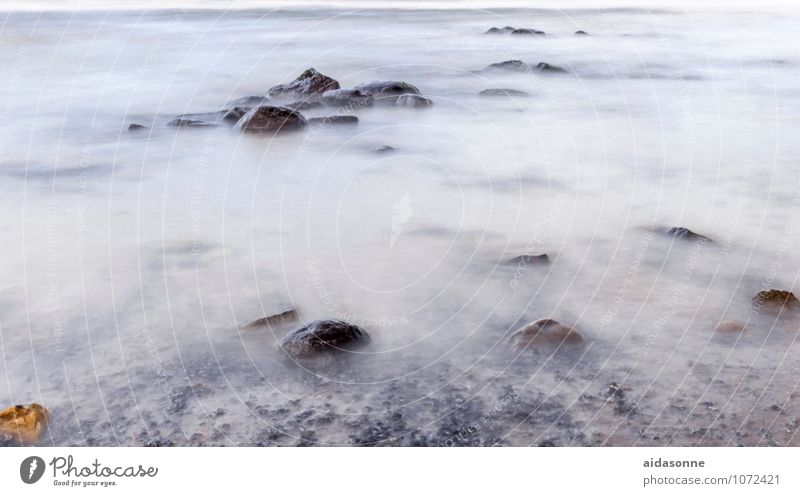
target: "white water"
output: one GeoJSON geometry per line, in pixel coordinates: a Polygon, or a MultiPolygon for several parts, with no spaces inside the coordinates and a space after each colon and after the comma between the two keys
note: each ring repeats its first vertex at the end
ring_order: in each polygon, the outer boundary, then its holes
{"type": "Polygon", "coordinates": [[[55,414],[46,444],[137,444],[165,438],[177,444],[253,444],[264,441],[264,428],[288,433],[274,442],[293,445],[310,427],[293,416],[311,409],[316,443],[353,443],[360,427],[347,419],[402,413],[405,423],[390,433],[427,432],[457,415],[462,401],[482,401],[484,414],[496,401],[496,388],[511,387],[524,401],[487,420],[483,430],[516,446],[554,438],[558,444],[797,444],[798,373],[797,324],[763,322],[751,314],[750,297],[761,288],[797,289],[800,105],[797,15],[618,10],[304,10],[10,13],[2,15],[0,62],[0,233],[0,405],[41,402],[55,414]],[[373,79],[398,79],[414,84],[436,104],[425,110],[378,107],[360,110],[358,127],[337,127],[273,137],[245,136],[226,128],[174,130],[163,125],[179,113],[216,111],[233,98],[264,93],[275,84],[289,81],[311,66],[349,86],[373,79]],[[365,353],[348,358],[347,367],[319,369],[315,380],[276,349],[283,332],[238,331],[237,324],[296,305],[304,321],[337,316],[365,326],[374,340],[365,353]],[[513,349],[503,338],[524,323],[549,316],[577,325],[591,344],[578,357],[513,349]],[[563,65],[571,74],[551,76],[481,71],[488,64],[510,59],[563,65]],[[622,382],[638,414],[617,415],[585,395],[600,397],[608,382],[622,382]],[[712,328],[722,317],[754,321],[740,340],[714,338],[712,328]],[[497,263],[527,251],[550,253],[552,265],[525,269],[497,263]],[[675,240],[651,230],[680,225],[710,236],[714,245],[675,240]],[[488,27],[509,25],[545,30],[547,37],[483,36],[488,27]],[[531,98],[479,98],[479,90],[500,87],[528,91],[531,98]],[[544,397],[557,403],[558,418],[538,418],[528,405],[544,397]],[[165,408],[189,385],[184,408],[165,408]],[[147,132],[127,133],[131,121],[148,125],[147,132]],[[686,430],[712,427],[714,434],[687,436],[686,430]],[[392,145],[395,153],[375,154],[378,145],[392,145]],[[593,36],[571,36],[579,28],[593,36]]]}

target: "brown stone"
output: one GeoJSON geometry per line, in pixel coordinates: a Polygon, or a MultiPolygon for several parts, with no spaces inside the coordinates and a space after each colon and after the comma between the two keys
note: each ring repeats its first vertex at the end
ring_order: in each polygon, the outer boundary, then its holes
{"type": "Polygon", "coordinates": [[[737,334],[743,332],[745,329],[745,325],[743,322],[735,320],[729,320],[718,323],[714,330],[718,333],[725,334],[737,334]]]}
{"type": "Polygon", "coordinates": [[[284,107],[260,106],[250,110],[236,123],[235,128],[243,132],[256,133],[272,133],[299,129],[304,127],[307,123],[305,118],[298,111],[284,107]]]}
{"type": "Polygon", "coordinates": [[[544,345],[579,344],[584,341],[583,337],[573,328],[567,325],[553,319],[539,319],[521,329],[512,335],[512,339],[516,339],[517,346],[527,346],[531,344],[544,345]]]}
{"type": "Polygon", "coordinates": [[[771,289],[760,291],[754,295],[752,301],[757,310],[763,310],[771,312],[779,312],[783,310],[792,311],[800,309],[800,302],[792,292],[781,290],[771,289]]]}
{"type": "Polygon", "coordinates": [[[49,413],[42,405],[35,404],[13,406],[0,411],[0,434],[9,435],[18,441],[25,443],[35,443],[46,429],[49,413]]]}

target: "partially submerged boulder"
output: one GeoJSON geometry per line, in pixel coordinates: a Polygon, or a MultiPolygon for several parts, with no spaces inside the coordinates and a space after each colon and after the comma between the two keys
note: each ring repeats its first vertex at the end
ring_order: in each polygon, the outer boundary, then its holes
{"type": "Polygon", "coordinates": [[[252,109],[252,107],[244,107],[238,106],[230,109],[225,112],[222,117],[223,121],[231,125],[236,124],[246,113],[252,109]]]}
{"type": "Polygon", "coordinates": [[[320,95],[326,91],[340,89],[340,83],[334,79],[319,72],[313,68],[309,68],[294,80],[290,83],[277,85],[268,90],[271,97],[291,95],[314,96],[320,95]]]}
{"type": "Polygon", "coordinates": [[[504,29],[496,27],[491,27],[491,28],[487,30],[484,34],[505,34],[506,32],[504,29]]]}
{"type": "Polygon", "coordinates": [[[300,129],[306,126],[307,122],[305,118],[297,111],[284,107],[262,106],[255,107],[246,113],[237,123],[235,128],[243,132],[254,133],[273,133],[300,129]]]}
{"type": "Polygon", "coordinates": [[[343,106],[361,108],[371,106],[374,102],[374,98],[370,95],[357,89],[338,89],[324,92],[322,95],[322,103],[330,106],[345,107],[343,106]]]}
{"type": "Polygon", "coordinates": [[[146,129],[146,126],[136,123],[131,123],[128,127],[128,131],[140,131],[146,129]]]}
{"type": "Polygon", "coordinates": [[[376,102],[385,103],[395,103],[400,95],[410,94],[420,95],[419,89],[409,83],[398,81],[388,81],[380,80],[366,82],[356,86],[354,89],[373,97],[376,102]]]}
{"type": "Polygon", "coordinates": [[[433,106],[433,102],[431,99],[415,94],[404,94],[399,96],[395,102],[395,105],[398,106],[412,108],[427,108],[433,106]]]}
{"type": "Polygon", "coordinates": [[[213,127],[217,125],[214,122],[203,120],[179,117],[167,123],[167,126],[173,127],[184,128],[196,128],[213,127]]]}
{"type": "Polygon", "coordinates": [[[269,98],[265,96],[255,95],[245,96],[231,101],[225,104],[224,108],[229,109],[235,107],[246,107],[251,108],[255,106],[266,105],[269,103],[269,98]]]}
{"type": "Polygon", "coordinates": [[[567,73],[568,71],[564,68],[547,63],[541,62],[534,66],[532,72],[537,73],[567,73]]]}
{"type": "Polygon", "coordinates": [[[496,69],[509,70],[523,72],[527,72],[531,70],[531,67],[523,61],[515,59],[494,63],[487,66],[487,69],[496,69]]]}
{"type": "Polygon", "coordinates": [[[295,110],[307,110],[322,107],[322,103],[318,101],[310,100],[302,100],[289,103],[282,106],[295,110]]]}
{"type": "Polygon", "coordinates": [[[676,238],[690,240],[710,242],[712,240],[707,237],[694,232],[684,227],[672,227],[667,230],[667,234],[676,238]]]}
{"type": "Polygon", "coordinates": [[[489,96],[491,97],[498,96],[527,97],[531,95],[524,91],[514,89],[496,88],[491,88],[483,90],[478,93],[479,96],[489,96]]]}
{"type": "Polygon", "coordinates": [[[718,323],[714,330],[716,333],[725,334],[739,334],[745,330],[745,325],[743,322],[735,320],[729,320],[718,323]]]}
{"type": "Polygon", "coordinates": [[[542,265],[549,264],[550,260],[547,254],[545,253],[536,255],[526,254],[515,257],[508,260],[506,264],[521,265],[542,265]]]}
{"type": "Polygon", "coordinates": [[[574,345],[583,343],[584,339],[575,329],[554,319],[539,319],[517,331],[510,338],[515,340],[517,345],[524,347],[532,344],[541,345],[558,345],[565,344],[574,345]]]}
{"type": "Polygon", "coordinates": [[[800,310],[800,302],[791,291],[771,289],[759,291],[752,299],[753,304],[757,310],[764,310],[769,312],[778,313],[782,311],[795,311],[800,310]]]}
{"type": "Polygon", "coordinates": [[[579,30],[574,33],[575,36],[589,36],[589,33],[586,32],[582,30],[579,30]]]}
{"type": "Polygon", "coordinates": [[[349,350],[365,345],[369,342],[370,338],[366,331],[355,325],[339,320],[316,320],[301,328],[291,332],[283,339],[281,346],[286,352],[295,357],[307,357],[330,352],[349,350]]]}
{"type": "Polygon", "coordinates": [[[518,28],[520,29],[515,29],[511,31],[511,35],[532,35],[541,36],[547,34],[543,31],[527,28],[518,28]]]}
{"type": "Polygon", "coordinates": [[[46,408],[39,404],[34,403],[27,405],[18,405],[10,407],[0,411],[0,434],[8,435],[19,442],[26,443],[35,443],[46,429],[48,420],[49,414],[46,408]]]}
{"type": "Polygon", "coordinates": [[[281,312],[260,318],[241,326],[244,329],[253,329],[263,327],[269,327],[276,326],[296,321],[299,317],[296,309],[292,308],[281,312]]]}
{"type": "Polygon", "coordinates": [[[395,148],[389,145],[380,145],[372,148],[372,151],[376,153],[389,153],[395,151],[395,148]]]}

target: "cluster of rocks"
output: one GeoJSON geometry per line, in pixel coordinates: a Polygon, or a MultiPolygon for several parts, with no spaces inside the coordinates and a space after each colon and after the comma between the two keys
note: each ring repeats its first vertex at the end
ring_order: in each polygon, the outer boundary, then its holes
{"type": "MultiPolygon", "coordinates": [[[[340,115],[345,112],[351,112],[374,105],[389,105],[411,108],[425,108],[433,106],[433,100],[422,95],[418,88],[406,82],[379,80],[366,82],[351,88],[343,89],[338,81],[310,67],[291,82],[274,86],[268,91],[268,95],[247,96],[228,103],[224,109],[214,113],[181,115],[166,124],[171,127],[186,128],[210,127],[226,124],[244,133],[274,133],[301,129],[309,125],[358,124],[358,118],[353,115],[340,115]],[[300,112],[321,107],[335,107],[339,114],[330,116],[307,118],[300,112]]],[[[142,124],[132,123],[128,129],[133,132],[146,129],[142,124]]]]}
{"type": "MultiPolygon", "coordinates": [[[[497,27],[492,27],[483,34],[500,34],[523,35],[527,35],[544,36],[546,33],[540,30],[529,28],[517,28],[510,26],[506,26],[501,28],[497,27]]],[[[573,34],[579,36],[586,36],[589,34],[582,30],[578,30],[573,34]]]]}

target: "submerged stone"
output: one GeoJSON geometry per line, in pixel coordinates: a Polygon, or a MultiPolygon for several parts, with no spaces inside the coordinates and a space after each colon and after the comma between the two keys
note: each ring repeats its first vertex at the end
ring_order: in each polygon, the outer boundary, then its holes
{"type": "Polygon", "coordinates": [[[517,331],[512,336],[518,346],[527,346],[531,344],[542,345],[579,344],[584,341],[583,337],[573,328],[554,319],[539,319],[517,331]]]}
{"type": "Polygon", "coordinates": [[[723,334],[737,334],[743,332],[745,329],[745,325],[743,322],[735,320],[729,320],[718,323],[714,330],[715,332],[723,334]]]}
{"type": "Polygon", "coordinates": [[[301,328],[291,332],[283,340],[281,345],[284,350],[295,357],[305,357],[319,354],[353,349],[368,343],[370,339],[366,331],[355,325],[339,320],[316,320],[301,328]]]}
{"type": "Polygon", "coordinates": [[[262,327],[270,327],[296,321],[299,317],[296,309],[292,308],[282,312],[257,319],[242,326],[245,329],[250,329],[262,327]]]}
{"type": "Polygon", "coordinates": [[[534,29],[524,28],[518,28],[520,29],[515,29],[510,33],[513,35],[534,35],[541,36],[547,34],[543,31],[538,30],[534,29]]]}
{"type": "Polygon", "coordinates": [[[425,108],[433,106],[433,102],[431,99],[415,94],[405,94],[400,96],[399,96],[395,102],[395,105],[404,107],[415,108],[425,108]]]}
{"type": "Polygon", "coordinates": [[[684,227],[672,227],[667,230],[667,234],[677,238],[691,240],[698,240],[711,241],[711,239],[707,237],[694,232],[684,227]]]}
{"type": "Polygon", "coordinates": [[[771,289],[760,291],[753,296],[752,301],[757,310],[763,310],[776,313],[786,310],[793,311],[800,309],[800,302],[791,291],[771,289]]]}
{"type": "Polygon", "coordinates": [[[526,254],[515,257],[508,260],[506,264],[522,264],[539,265],[548,264],[550,261],[549,257],[546,253],[542,253],[544,254],[534,255],[526,254]]]}
{"type": "Polygon", "coordinates": [[[284,107],[260,106],[262,107],[256,107],[247,112],[237,123],[235,127],[243,132],[254,133],[274,133],[284,131],[296,130],[304,127],[307,123],[306,119],[298,111],[284,107]]]}
{"type": "Polygon", "coordinates": [[[308,124],[320,125],[324,126],[334,124],[357,124],[359,119],[355,116],[345,115],[333,115],[335,116],[317,117],[308,119],[308,124]]]}
{"type": "Polygon", "coordinates": [[[339,82],[334,79],[319,72],[313,68],[309,68],[294,80],[291,83],[276,85],[269,90],[269,96],[298,95],[302,95],[311,96],[320,95],[326,91],[338,89],[340,88],[339,82]]]}
{"type": "Polygon", "coordinates": [[[385,103],[395,103],[400,95],[410,94],[420,95],[419,89],[408,83],[400,81],[389,81],[379,80],[377,81],[370,81],[357,85],[354,89],[373,97],[376,102],[385,103]]]}
{"type": "Polygon", "coordinates": [[[525,97],[530,96],[530,94],[524,91],[512,89],[496,88],[492,88],[483,90],[478,93],[479,96],[502,96],[525,97]]]}

